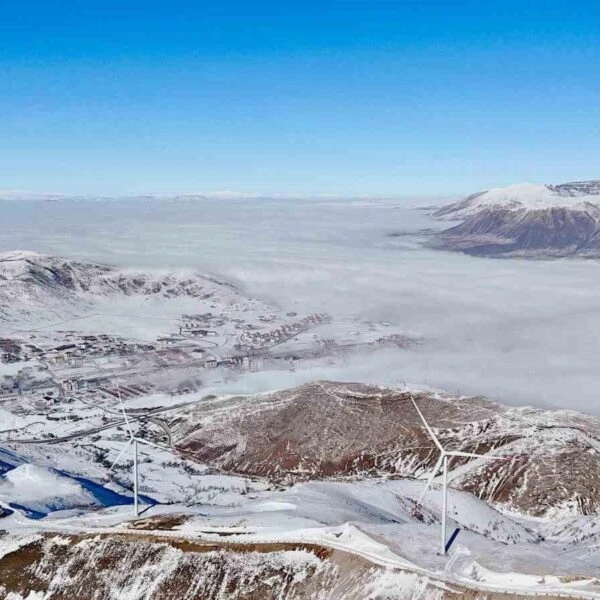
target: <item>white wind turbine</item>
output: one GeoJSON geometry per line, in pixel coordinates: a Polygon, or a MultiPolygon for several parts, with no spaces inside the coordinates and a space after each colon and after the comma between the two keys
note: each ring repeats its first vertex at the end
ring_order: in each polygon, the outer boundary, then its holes
{"type": "Polygon", "coordinates": [[[457,451],[446,450],[442,445],[425,419],[418,407],[411,393],[409,393],[412,402],[430,437],[440,452],[440,456],[433,469],[417,502],[417,506],[421,504],[423,497],[442,467],[442,481],[443,485],[442,496],[442,501],[440,550],[442,555],[445,555],[447,551],[446,532],[447,510],[447,486],[448,464],[448,457],[456,457],[479,458],[490,460],[505,460],[507,457],[499,456],[489,456],[457,451]]]}
{"type": "Polygon", "coordinates": [[[124,408],[120,392],[119,386],[117,381],[117,393],[121,409],[128,433],[129,440],[119,453],[109,469],[109,473],[112,471],[127,449],[132,445],[133,453],[133,483],[134,505],[134,512],[137,517],[139,514],[138,481],[138,451],[137,447],[138,443],[145,444],[163,450],[169,451],[169,449],[134,435],[129,419],[124,408]]]}

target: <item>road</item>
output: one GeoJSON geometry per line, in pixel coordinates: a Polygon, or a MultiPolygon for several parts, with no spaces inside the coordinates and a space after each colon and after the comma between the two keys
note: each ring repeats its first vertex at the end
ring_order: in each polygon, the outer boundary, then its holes
{"type": "MultiPolygon", "coordinates": [[[[3,443],[32,444],[56,444],[73,440],[92,435],[110,429],[120,426],[126,426],[126,419],[118,419],[111,422],[63,436],[43,439],[10,439],[0,440],[3,443]]],[[[160,407],[146,411],[142,414],[135,414],[127,413],[127,417],[130,423],[146,419],[151,416],[174,410],[178,410],[190,405],[196,404],[204,400],[200,398],[195,400],[177,404],[167,407],[160,407]]]]}

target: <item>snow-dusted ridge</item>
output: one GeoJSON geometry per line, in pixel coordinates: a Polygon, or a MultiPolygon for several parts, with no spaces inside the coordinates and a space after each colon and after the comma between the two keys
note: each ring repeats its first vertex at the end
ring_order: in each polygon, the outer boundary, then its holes
{"type": "MultiPolygon", "coordinates": [[[[260,476],[282,483],[335,479],[359,479],[383,476],[418,477],[432,467],[437,458],[406,393],[362,384],[321,381],[291,389],[250,397],[215,398],[187,408],[172,418],[171,427],[174,443],[187,456],[227,471],[252,476],[260,476]]],[[[458,488],[469,491],[500,509],[546,519],[600,514],[600,503],[595,491],[600,484],[600,421],[594,417],[578,414],[506,407],[478,397],[468,398],[423,391],[415,392],[424,412],[436,426],[439,435],[451,449],[508,456],[506,461],[451,461],[450,481],[458,488]],[[564,462],[571,466],[556,482],[556,474],[564,462]]]]}
{"type": "MultiPolygon", "coordinates": [[[[510,461],[494,461],[492,470],[480,459],[450,463],[449,526],[462,528],[454,553],[447,559],[436,554],[442,497],[438,480],[415,509],[425,476],[438,457],[406,392],[359,384],[321,381],[296,388],[252,396],[200,397],[197,402],[162,413],[161,418],[175,446],[169,451],[146,447],[140,464],[142,492],[170,504],[155,505],[135,521],[130,505],[89,506],[89,498],[66,470],[106,470],[124,442],[124,431],[115,428],[112,439],[95,439],[86,433],[60,444],[25,445],[11,442],[9,447],[39,461],[61,461],[54,469],[17,463],[0,481],[0,504],[15,511],[0,521],[0,564],[6,583],[0,593],[27,598],[26,590],[39,590],[47,600],[59,599],[65,593],[88,600],[83,590],[101,590],[102,597],[118,599],[125,588],[132,599],[173,597],[173,589],[183,598],[246,599],[250,590],[261,599],[315,598],[344,599],[456,598],[458,593],[491,599],[500,593],[521,596],[599,598],[597,547],[600,537],[597,497],[600,420],[574,412],[505,407],[478,397],[462,397],[422,388],[412,392],[445,447],[510,456],[510,461]],[[29,519],[23,507],[51,508],[55,501],[47,486],[65,489],[67,502],[41,520],[29,519]],[[106,449],[98,463],[91,463],[89,450],[95,446],[106,449]],[[225,593],[219,593],[222,580],[230,582],[225,593]],[[29,476],[37,485],[23,485],[29,476]],[[137,569],[125,568],[132,560],[137,569]]],[[[129,494],[130,466],[120,465],[120,491],[129,494]]],[[[134,423],[139,435],[152,437],[159,429],[134,423]]],[[[109,489],[116,483],[98,478],[109,489]]]]}
{"type": "Polygon", "coordinates": [[[600,180],[570,183],[555,185],[537,184],[526,182],[486,190],[473,194],[462,200],[443,207],[434,213],[436,217],[450,219],[461,219],[472,215],[484,209],[495,208],[513,211],[526,210],[540,210],[552,208],[562,208],[597,211],[600,217],[600,180]]]}
{"type": "Polygon", "coordinates": [[[99,303],[119,299],[139,304],[153,299],[182,301],[215,295],[225,302],[233,302],[242,296],[232,284],[207,275],[186,271],[170,273],[158,272],[142,272],[85,261],[53,256],[27,251],[0,252],[0,324],[26,324],[31,327],[91,313],[99,303]]]}

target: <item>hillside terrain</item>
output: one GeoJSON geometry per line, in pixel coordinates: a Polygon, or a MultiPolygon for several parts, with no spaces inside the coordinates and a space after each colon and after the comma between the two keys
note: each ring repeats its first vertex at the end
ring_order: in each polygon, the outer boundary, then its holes
{"type": "MultiPolygon", "coordinates": [[[[383,476],[419,477],[433,467],[438,455],[411,403],[408,393],[359,384],[317,382],[292,389],[250,397],[219,398],[202,402],[179,413],[170,423],[174,445],[187,456],[229,472],[264,477],[283,484],[318,479],[358,478],[383,476]]],[[[600,514],[600,419],[572,413],[506,407],[481,398],[467,398],[421,392],[414,395],[445,446],[455,450],[506,456],[508,460],[498,461],[451,459],[451,480],[452,486],[471,492],[495,506],[534,516],[600,514]]]]}
{"type": "Polygon", "coordinates": [[[425,577],[401,570],[390,570],[349,553],[313,544],[287,543],[228,544],[222,542],[190,541],[184,538],[162,539],[156,535],[123,533],[115,535],[46,535],[33,540],[15,552],[0,558],[0,598],[25,598],[33,590],[48,600],[55,600],[67,597],[83,600],[141,600],[148,597],[157,600],[208,598],[217,600],[300,600],[315,598],[326,600],[390,600],[403,598],[409,590],[426,592],[426,597],[452,598],[461,596],[461,588],[447,589],[439,582],[431,582],[425,577]]]}
{"type": "Polygon", "coordinates": [[[557,257],[576,256],[594,258],[600,257],[600,181],[587,181],[553,185],[522,184],[488,190],[474,194],[461,201],[441,208],[434,213],[435,218],[449,220],[461,220],[458,224],[437,234],[432,246],[477,255],[504,257],[516,256],[529,257],[557,257]]]}
{"type": "MultiPolygon", "coordinates": [[[[382,564],[350,551],[313,543],[291,542],[234,542],[195,540],[175,535],[161,535],[161,530],[94,534],[47,534],[32,536],[21,543],[0,534],[0,599],[17,600],[34,597],[49,600],[61,600],[67,597],[81,600],[162,599],[261,600],[399,600],[417,596],[426,600],[451,600],[461,598],[477,598],[481,600],[500,600],[524,597],[501,586],[472,586],[448,581],[448,576],[414,571],[409,564],[382,564]],[[3,544],[11,549],[2,551],[3,544]]],[[[570,593],[540,590],[536,595],[547,600],[560,597],[590,597],[576,588],[570,593]]]]}
{"type": "Polygon", "coordinates": [[[438,477],[418,505],[424,479],[438,457],[407,392],[355,383],[317,382],[290,389],[251,396],[185,395],[184,402],[154,395],[124,399],[135,435],[158,446],[141,446],[139,453],[139,486],[143,511],[138,518],[131,509],[132,461],[125,458],[127,434],[120,412],[108,410],[100,421],[67,418],[51,437],[26,438],[32,426],[24,418],[0,447],[0,599],[30,600],[30,592],[42,598],[164,598],[177,589],[178,597],[212,599],[346,598],[369,599],[478,597],[490,599],[534,594],[541,597],[597,598],[599,593],[600,515],[598,481],[600,420],[580,413],[507,407],[479,397],[462,397],[431,390],[415,390],[411,393],[445,447],[500,457],[504,460],[454,459],[450,462],[448,505],[449,529],[460,529],[459,540],[448,558],[437,554],[442,496],[438,477]]]}
{"type": "Polygon", "coordinates": [[[231,296],[238,294],[231,284],[197,274],[150,274],[119,269],[114,267],[26,251],[14,251],[0,254],[0,322],[15,324],[25,321],[29,324],[37,321],[72,317],[95,308],[99,301],[130,297],[167,299],[184,298],[209,298],[218,293],[231,296]],[[15,298],[19,299],[18,303],[13,302],[15,298]]]}

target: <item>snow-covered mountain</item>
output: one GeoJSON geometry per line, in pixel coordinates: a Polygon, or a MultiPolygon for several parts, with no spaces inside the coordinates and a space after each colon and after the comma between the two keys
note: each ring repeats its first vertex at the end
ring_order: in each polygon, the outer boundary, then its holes
{"type": "Polygon", "coordinates": [[[0,322],[21,323],[37,322],[46,318],[67,318],[92,307],[99,300],[123,297],[156,298],[197,298],[217,293],[235,295],[236,291],[230,284],[197,274],[175,274],[143,273],[119,269],[114,267],[25,251],[14,251],[0,254],[0,322]]]}
{"type": "Polygon", "coordinates": [[[439,219],[462,220],[460,224],[437,234],[435,246],[479,255],[502,256],[577,256],[595,257],[600,256],[600,181],[586,181],[552,185],[538,185],[527,183],[486,190],[472,195],[463,200],[443,207],[433,214],[439,219]]]}
{"type": "Polygon", "coordinates": [[[443,207],[434,213],[437,218],[459,219],[468,217],[483,210],[493,208],[513,211],[526,210],[540,210],[552,208],[562,208],[582,210],[588,210],[600,217],[600,180],[596,181],[576,182],[557,185],[549,185],[526,183],[517,184],[486,190],[473,194],[462,200],[443,207]]]}
{"type": "MultiPolygon", "coordinates": [[[[334,478],[361,478],[385,474],[406,477],[421,476],[433,467],[438,455],[412,405],[408,394],[373,386],[320,381],[291,389],[250,397],[221,398],[204,402],[178,415],[170,424],[176,445],[185,455],[231,472],[265,477],[281,483],[334,478]]],[[[463,451],[507,456],[508,460],[496,461],[452,459],[450,483],[460,489],[466,490],[500,508],[533,516],[600,514],[600,419],[575,413],[506,407],[483,399],[421,392],[414,395],[446,447],[463,451]]]]}

